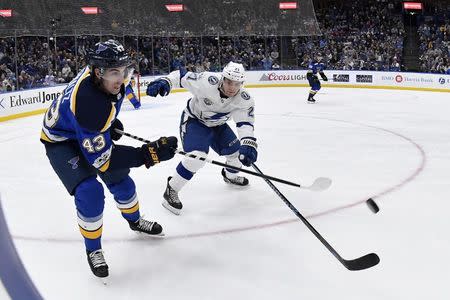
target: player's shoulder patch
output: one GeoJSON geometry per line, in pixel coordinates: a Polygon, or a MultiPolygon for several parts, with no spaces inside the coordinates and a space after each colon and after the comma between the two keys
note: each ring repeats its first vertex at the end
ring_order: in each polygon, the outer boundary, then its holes
{"type": "Polygon", "coordinates": [[[246,100],[250,100],[251,98],[251,97],[246,91],[242,91],[241,94],[242,99],[246,100]]]}
{"type": "Polygon", "coordinates": [[[208,82],[212,85],[217,85],[219,81],[219,79],[215,76],[214,75],[210,75],[208,78],[208,82]]]}
{"type": "Polygon", "coordinates": [[[213,103],[210,99],[206,98],[203,99],[203,100],[205,104],[206,105],[211,106],[213,103]]]}

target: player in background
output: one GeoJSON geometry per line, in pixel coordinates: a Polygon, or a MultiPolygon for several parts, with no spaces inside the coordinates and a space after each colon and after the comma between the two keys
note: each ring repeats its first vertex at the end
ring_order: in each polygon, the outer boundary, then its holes
{"type": "Polygon", "coordinates": [[[126,98],[128,99],[135,109],[139,109],[141,107],[141,103],[140,102],[139,97],[137,97],[133,89],[136,85],[137,84],[135,79],[138,74],[136,70],[133,70],[130,80],[128,84],[125,83],[126,87],[126,98]]]}
{"type": "Polygon", "coordinates": [[[328,81],[328,79],[324,73],[325,66],[324,65],[321,61],[322,61],[322,56],[318,55],[315,60],[311,61],[312,62],[308,65],[307,78],[307,79],[311,88],[307,101],[312,104],[315,103],[314,95],[321,89],[321,85],[318,76],[319,73],[320,75],[324,81],[328,81]]]}
{"type": "Polygon", "coordinates": [[[124,127],[117,117],[125,96],[125,83],[129,76],[129,57],[121,44],[113,40],[95,44],[95,48],[88,53],[89,64],[67,86],[60,97],[53,102],[45,114],[41,134],[41,138],[51,165],[70,195],[74,196],[79,229],[84,239],[88,262],[91,269],[95,276],[103,278],[110,274],[103,254],[101,240],[103,226],[104,192],[102,184],[96,179],[98,174],[114,197],[116,204],[131,230],[151,235],[162,235],[163,228],[156,222],[143,219],[140,214],[135,184],[129,174],[131,168],[144,165],[148,168],[162,161],[171,159],[177,146],[177,137],[164,137],[138,148],[113,144],[122,136],[114,131],[124,127]]]}
{"type": "MultiPolygon", "coordinates": [[[[147,88],[147,95],[154,97],[158,95],[167,96],[173,88],[181,87],[185,88],[192,94],[192,98],[188,100],[187,106],[182,113],[180,125],[180,135],[184,150],[200,156],[206,156],[211,148],[221,156],[225,156],[227,164],[238,167],[243,165],[250,166],[257,158],[257,145],[254,133],[254,101],[249,94],[243,87],[245,79],[245,71],[242,64],[231,62],[225,66],[222,73],[214,73],[210,72],[196,73],[180,70],[170,73],[167,77],[163,77],[151,82],[147,88]],[[227,123],[231,117],[236,124],[239,140],[227,123]]],[[[183,206],[178,195],[187,182],[193,178],[194,174],[204,166],[205,162],[186,158],[179,163],[173,176],[168,178],[167,186],[163,196],[163,206],[175,214],[179,214],[183,206]]],[[[249,184],[248,179],[239,175],[237,170],[222,168],[221,175],[226,183],[238,186],[245,186],[249,184]]]]}

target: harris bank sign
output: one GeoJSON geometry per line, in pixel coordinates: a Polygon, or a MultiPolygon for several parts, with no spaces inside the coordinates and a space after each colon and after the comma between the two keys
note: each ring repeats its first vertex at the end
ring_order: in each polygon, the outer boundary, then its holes
{"type": "Polygon", "coordinates": [[[432,83],[434,82],[433,78],[429,77],[425,75],[417,74],[410,74],[412,75],[406,74],[399,74],[397,75],[382,75],[381,78],[382,81],[394,81],[397,83],[409,82],[412,83],[432,83]]]}

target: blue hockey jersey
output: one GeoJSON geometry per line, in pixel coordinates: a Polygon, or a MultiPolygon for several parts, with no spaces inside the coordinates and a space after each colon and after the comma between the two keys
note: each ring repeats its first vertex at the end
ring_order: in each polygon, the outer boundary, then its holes
{"type": "Polygon", "coordinates": [[[113,146],[109,128],[119,113],[125,94],[125,84],[122,85],[120,93],[117,95],[108,94],[99,89],[92,80],[89,67],[86,67],[71,81],[60,96],[52,102],[45,114],[41,134],[41,140],[50,143],[56,143],[70,140],[77,141],[83,154],[89,163],[102,172],[105,172],[109,167],[113,146]]]}
{"type": "Polygon", "coordinates": [[[314,74],[312,75],[317,75],[317,73],[322,73],[324,71],[325,67],[323,63],[320,63],[313,61],[308,65],[308,72],[314,74]]]}

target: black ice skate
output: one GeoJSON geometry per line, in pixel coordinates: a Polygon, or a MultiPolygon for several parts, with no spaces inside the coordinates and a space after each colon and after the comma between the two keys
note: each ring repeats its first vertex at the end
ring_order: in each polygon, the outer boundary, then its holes
{"type": "Polygon", "coordinates": [[[248,179],[243,176],[238,176],[232,179],[231,179],[226,176],[225,169],[223,168],[221,172],[222,175],[225,182],[232,185],[241,186],[247,186],[249,183],[248,179]]]}
{"type": "Polygon", "coordinates": [[[164,196],[163,194],[164,199],[162,203],[163,207],[164,207],[173,213],[177,215],[179,215],[183,206],[181,202],[178,197],[178,192],[175,191],[169,184],[169,182],[172,177],[168,177],[166,191],[165,189],[164,196]]]}
{"type": "MultiPolygon", "coordinates": [[[[86,251],[87,255],[88,262],[91,269],[91,270],[95,276],[101,279],[103,279],[109,276],[108,265],[107,265],[103,255],[103,252],[100,248],[99,250],[91,251],[86,251]]],[[[105,280],[103,283],[106,284],[105,280]]]]}
{"type": "Polygon", "coordinates": [[[317,101],[312,97],[308,97],[307,101],[309,104],[313,104],[317,101]]]}
{"type": "Polygon", "coordinates": [[[164,235],[162,232],[163,230],[161,225],[156,222],[149,221],[144,219],[141,217],[139,220],[135,222],[129,221],[128,222],[131,229],[139,233],[144,233],[150,235],[158,236],[162,236],[164,235]]]}

